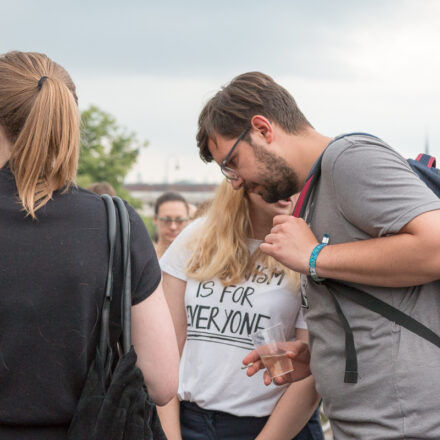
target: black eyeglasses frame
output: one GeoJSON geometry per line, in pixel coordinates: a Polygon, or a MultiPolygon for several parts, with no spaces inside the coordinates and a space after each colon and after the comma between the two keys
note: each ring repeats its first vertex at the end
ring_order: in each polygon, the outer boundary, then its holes
{"type": "Polygon", "coordinates": [[[239,178],[239,173],[235,170],[227,166],[227,164],[229,160],[235,149],[239,143],[247,134],[251,128],[252,127],[247,127],[239,136],[225,157],[221,163],[220,168],[222,173],[226,178],[229,181],[234,180],[238,180],[239,178]]]}

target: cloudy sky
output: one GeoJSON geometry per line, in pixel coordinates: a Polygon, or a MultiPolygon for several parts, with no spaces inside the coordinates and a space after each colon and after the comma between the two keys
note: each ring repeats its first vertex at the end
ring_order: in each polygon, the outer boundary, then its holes
{"type": "Polygon", "coordinates": [[[222,1],[199,0],[171,1],[129,0],[123,1],[45,0],[3,0],[0,9],[0,53],[15,49],[44,52],[67,69],[76,82],[82,110],[93,103],[116,117],[119,123],[150,142],[129,177],[129,181],[161,182],[168,176],[170,182],[183,179],[205,182],[219,181],[220,173],[216,166],[203,164],[198,156],[195,138],[198,115],[203,105],[221,86],[241,72],[257,70],[268,73],[291,92],[307,117],[317,130],[329,136],[351,131],[366,131],[381,137],[406,156],[413,156],[424,149],[428,138],[431,154],[440,155],[440,0],[274,0],[270,2],[260,0],[222,1]]]}

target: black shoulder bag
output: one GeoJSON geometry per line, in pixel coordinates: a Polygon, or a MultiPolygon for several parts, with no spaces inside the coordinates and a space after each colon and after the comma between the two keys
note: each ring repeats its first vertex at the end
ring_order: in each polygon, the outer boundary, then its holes
{"type": "Polygon", "coordinates": [[[130,226],[128,212],[122,200],[117,197],[112,198],[107,195],[103,195],[108,217],[109,258],[105,297],[101,317],[101,331],[95,359],[90,367],[83,390],[68,432],[68,440],[166,440],[157,413],[156,406],[149,396],[144,381],[142,373],[136,365],[137,356],[131,342],[131,277],[130,254],[130,226]],[[121,299],[121,330],[116,347],[111,347],[109,323],[113,288],[113,263],[115,251],[116,231],[116,205],[119,216],[121,235],[121,255],[123,279],[121,299]]]}

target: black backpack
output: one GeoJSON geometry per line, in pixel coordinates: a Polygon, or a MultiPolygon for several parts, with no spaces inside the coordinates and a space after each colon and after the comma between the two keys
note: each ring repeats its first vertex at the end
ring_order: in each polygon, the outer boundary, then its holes
{"type": "MultiPolygon", "coordinates": [[[[337,299],[338,296],[342,296],[368,309],[377,313],[427,340],[440,348],[440,336],[424,325],[410,316],[391,306],[387,303],[365,292],[354,287],[348,286],[339,281],[331,279],[325,279],[323,283],[331,294],[337,313],[342,323],[345,334],[345,349],[346,363],[344,383],[357,383],[358,377],[357,357],[355,347],[353,333],[348,321],[343,312],[337,299]]],[[[419,154],[415,160],[409,158],[408,163],[424,183],[440,198],[440,170],[435,168],[436,162],[435,158],[426,154],[419,154]]],[[[293,213],[295,217],[305,218],[308,203],[320,176],[323,153],[314,164],[306,179],[306,182],[301,192],[293,213]]],[[[344,137],[355,135],[362,135],[377,138],[366,133],[350,133],[335,138],[333,142],[344,137]]],[[[308,307],[306,299],[302,293],[303,307],[308,307]]]]}

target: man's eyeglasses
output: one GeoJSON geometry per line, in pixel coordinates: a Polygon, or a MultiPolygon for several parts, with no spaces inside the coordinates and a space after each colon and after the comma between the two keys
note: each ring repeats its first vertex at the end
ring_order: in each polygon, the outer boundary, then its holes
{"type": "Polygon", "coordinates": [[[160,216],[156,217],[158,220],[168,226],[172,224],[172,223],[176,223],[179,227],[180,226],[189,221],[189,219],[188,217],[184,218],[179,217],[175,218],[169,217],[158,217],[160,216]]]}
{"type": "Polygon", "coordinates": [[[234,180],[238,180],[239,179],[239,175],[237,171],[227,166],[228,161],[229,161],[234,150],[239,143],[246,135],[249,131],[251,127],[248,127],[241,133],[222,162],[220,166],[222,174],[225,176],[228,181],[234,180]]]}

